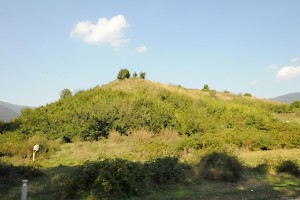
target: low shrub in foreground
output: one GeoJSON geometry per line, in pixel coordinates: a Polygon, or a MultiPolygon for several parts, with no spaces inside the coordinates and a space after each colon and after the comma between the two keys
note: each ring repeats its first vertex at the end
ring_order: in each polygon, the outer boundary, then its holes
{"type": "Polygon", "coordinates": [[[297,177],[300,176],[300,170],[298,165],[296,165],[298,164],[292,161],[288,160],[283,162],[277,167],[276,171],[279,173],[287,173],[291,175],[293,175],[297,177]]]}
{"type": "Polygon", "coordinates": [[[165,184],[176,183],[185,179],[185,167],[183,164],[179,163],[177,158],[166,157],[168,158],[160,158],[151,162],[144,163],[136,162],[132,162],[120,159],[111,160],[107,159],[95,162],[87,162],[76,170],[71,176],[61,178],[63,182],[61,189],[61,196],[65,199],[71,199],[76,196],[84,198],[92,196],[92,197],[97,199],[106,198],[124,198],[132,196],[138,196],[148,192],[151,188],[165,184]]]}
{"type": "Polygon", "coordinates": [[[236,157],[228,155],[225,153],[214,152],[212,153],[207,155],[202,158],[199,164],[200,170],[200,174],[204,179],[211,180],[218,180],[232,182],[236,182],[241,179],[242,172],[243,168],[242,166],[236,157]]]}

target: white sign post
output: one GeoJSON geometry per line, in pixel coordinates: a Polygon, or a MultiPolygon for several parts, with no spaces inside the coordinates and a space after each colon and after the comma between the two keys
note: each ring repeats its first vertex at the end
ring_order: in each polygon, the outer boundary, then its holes
{"type": "Polygon", "coordinates": [[[35,156],[36,152],[40,151],[39,150],[39,145],[35,145],[33,148],[33,161],[35,161],[35,156]]]}
{"type": "Polygon", "coordinates": [[[21,196],[21,200],[26,200],[27,198],[27,186],[28,180],[22,180],[22,189],[21,196]]]}

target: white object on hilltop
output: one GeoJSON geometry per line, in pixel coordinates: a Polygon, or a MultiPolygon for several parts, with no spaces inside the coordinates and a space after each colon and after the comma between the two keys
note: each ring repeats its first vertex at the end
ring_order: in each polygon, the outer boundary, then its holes
{"type": "Polygon", "coordinates": [[[33,162],[35,160],[35,156],[36,152],[40,151],[39,150],[39,145],[38,144],[34,146],[33,149],[33,162]]]}

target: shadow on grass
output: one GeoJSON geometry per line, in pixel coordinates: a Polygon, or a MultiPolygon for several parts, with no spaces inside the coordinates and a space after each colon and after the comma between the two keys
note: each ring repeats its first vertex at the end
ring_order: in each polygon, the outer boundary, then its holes
{"type": "MultiPolygon", "coordinates": [[[[243,174],[238,175],[239,179],[233,179],[234,181],[226,182],[214,178],[211,180],[204,179],[201,172],[192,170],[195,166],[186,165],[179,162],[178,158],[174,157],[166,157],[143,163],[117,159],[109,160],[89,161],[80,166],[62,166],[46,169],[39,169],[31,166],[27,167],[18,167],[7,164],[0,163],[0,199],[19,199],[21,192],[21,183],[23,179],[29,179],[28,190],[28,199],[129,199],[127,198],[136,199],[280,199],[288,197],[296,197],[300,196],[300,180],[296,177],[285,174],[280,174],[272,175],[268,173],[267,166],[262,165],[255,168],[244,168],[243,174]]],[[[212,154],[207,158],[215,158],[221,156],[231,160],[232,156],[221,154],[212,154]]],[[[218,158],[214,161],[207,159],[201,161],[209,164],[210,162],[219,163],[218,158]]]]}

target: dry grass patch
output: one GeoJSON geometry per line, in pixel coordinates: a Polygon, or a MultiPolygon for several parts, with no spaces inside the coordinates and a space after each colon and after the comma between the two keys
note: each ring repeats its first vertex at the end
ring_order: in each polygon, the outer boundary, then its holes
{"type": "Polygon", "coordinates": [[[299,164],[300,164],[300,149],[283,149],[279,150],[260,151],[248,152],[250,151],[245,152],[242,152],[238,153],[238,157],[248,166],[254,167],[261,164],[266,164],[270,165],[274,167],[284,160],[290,160],[294,161],[299,164]]]}
{"type": "Polygon", "coordinates": [[[129,140],[133,140],[136,143],[146,142],[150,140],[153,136],[153,134],[147,131],[143,130],[138,130],[140,131],[133,131],[128,137],[129,140]]]}

